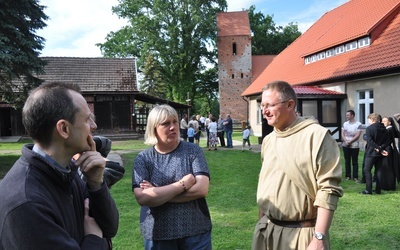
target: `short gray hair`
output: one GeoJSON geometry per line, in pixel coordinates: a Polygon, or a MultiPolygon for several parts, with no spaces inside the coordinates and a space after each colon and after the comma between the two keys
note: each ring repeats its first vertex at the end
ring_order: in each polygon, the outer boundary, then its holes
{"type": "MultiPolygon", "coordinates": [[[[152,110],[150,112],[147,120],[147,124],[145,134],[145,141],[144,143],[148,145],[156,145],[158,142],[156,135],[156,127],[168,119],[168,118],[173,117],[178,121],[178,115],[176,110],[170,106],[166,104],[162,104],[164,105],[158,105],[154,106],[152,110]]],[[[177,130],[178,134],[178,141],[180,137],[179,130],[179,129],[177,130]]]]}
{"type": "Polygon", "coordinates": [[[297,97],[295,92],[292,86],[288,83],[284,81],[274,81],[265,85],[262,90],[263,92],[267,90],[270,90],[278,92],[279,94],[280,101],[283,101],[291,99],[294,100],[295,104],[296,107],[297,103],[297,97]]]}

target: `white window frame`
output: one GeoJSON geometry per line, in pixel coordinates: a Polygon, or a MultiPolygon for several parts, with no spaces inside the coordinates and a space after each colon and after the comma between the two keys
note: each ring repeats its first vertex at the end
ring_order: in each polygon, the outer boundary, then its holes
{"type": "Polygon", "coordinates": [[[333,49],[329,49],[324,53],[326,54],[326,58],[327,58],[331,57],[335,55],[335,50],[333,49]]]}
{"type": "Polygon", "coordinates": [[[345,52],[345,46],[344,45],[340,45],[340,46],[335,47],[335,55],[341,54],[345,52]]]}
{"type": "Polygon", "coordinates": [[[360,48],[365,47],[370,45],[370,37],[365,37],[358,40],[358,47],[360,48]]]}
{"type": "Polygon", "coordinates": [[[357,49],[358,45],[358,42],[356,41],[352,41],[354,42],[347,43],[346,46],[346,51],[349,51],[357,49]]]}
{"type": "Polygon", "coordinates": [[[368,115],[373,112],[370,109],[370,105],[372,104],[373,106],[374,102],[374,98],[369,96],[372,91],[373,93],[373,89],[368,89],[366,90],[360,90],[356,92],[356,96],[355,100],[357,100],[357,112],[356,116],[358,117],[357,120],[360,121],[365,121],[365,123],[364,125],[368,126],[368,115]],[[359,97],[361,92],[364,92],[365,97],[364,99],[360,99],[359,97]],[[361,106],[363,103],[364,107],[365,110],[362,112],[361,107],[361,106]],[[363,113],[364,113],[364,119],[361,119],[361,113],[363,113]]]}

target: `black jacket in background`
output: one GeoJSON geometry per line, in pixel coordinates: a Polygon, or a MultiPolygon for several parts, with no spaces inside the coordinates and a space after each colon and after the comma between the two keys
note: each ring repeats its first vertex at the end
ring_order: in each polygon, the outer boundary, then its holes
{"type": "Polygon", "coordinates": [[[366,156],[373,157],[382,157],[381,152],[377,152],[376,153],[375,148],[377,148],[381,151],[383,150],[387,150],[388,152],[388,147],[390,147],[390,142],[389,137],[387,131],[385,127],[382,123],[378,122],[379,123],[374,123],[367,127],[366,132],[367,141],[366,156]]]}

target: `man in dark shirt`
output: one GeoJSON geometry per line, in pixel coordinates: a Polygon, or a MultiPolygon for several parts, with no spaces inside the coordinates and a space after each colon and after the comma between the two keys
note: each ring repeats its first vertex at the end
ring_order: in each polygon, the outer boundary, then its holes
{"type": "Polygon", "coordinates": [[[233,130],[233,122],[230,115],[228,113],[226,116],[225,122],[223,124],[225,127],[226,136],[227,140],[227,147],[229,148],[233,148],[232,136],[233,130]]]}
{"type": "Polygon", "coordinates": [[[110,249],[110,239],[116,235],[118,227],[118,211],[103,177],[105,166],[105,160],[96,149],[91,133],[97,127],[92,114],[84,98],[79,92],[79,87],[73,84],[49,83],[40,86],[32,91],[24,106],[22,115],[25,128],[34,141],[34,145],[25,145],[22,150],[22,155],[0,183],[0,249],[110,249]],[[78,173],[78,167],[85,177],[86,183],[81,179],[78,173]],[[74,154],[80,154],[79,158],[73,161],[74,154]]]}

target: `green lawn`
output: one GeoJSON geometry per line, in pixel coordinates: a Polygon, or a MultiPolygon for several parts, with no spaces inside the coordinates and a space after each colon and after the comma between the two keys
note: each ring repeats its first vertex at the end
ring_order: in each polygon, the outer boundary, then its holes
{"type": "MultiPolygon", "coordinates": [[[[212,236],[213,240],[213,249],[229,250],[234,249],[250,249],[253,230],[258,217],[258,210],[255,200],[258,174],[260,167],[260,153],[236,150],[204,151],[210,169],[211,177],[209,194],[207,200],[211,213],[213,224],[212,236]]],[[[400,211],[400,191],[383,191],[381,195],[364,196],[358,193],[365,189],[365,185],[343,180],[342,185],[346,194],[340,200],[330,231],[331,237],[331,246],[332,250],[341,249],[370,249],[375,250],[400,249],[400,232],[398,215],[400,211]]],[[[113,239],[114,249],[143,249],[143,241],[139,228],[139,207],[135,200],[131,190],[131,177],[133,161],[137,153],[128,153],[122,155],[126,171],[124,178],[110,189],[120,211],[120,226],[117,236],[113,239]]],[[[113,150],[114,146],[120,150],[136,149],[143,145],[141,140],[135,142],[113,143],[113,150]]],[[[13,163],[9,155],[1,155],[0,149],[0,171],[3,167],[5,161],[13,163]]],[[[360,156],[360,178],[361,176],[361,168],[362,152],[360,156]]],[[[11,156],[15,158],[19,156],[11,156]]]]}

